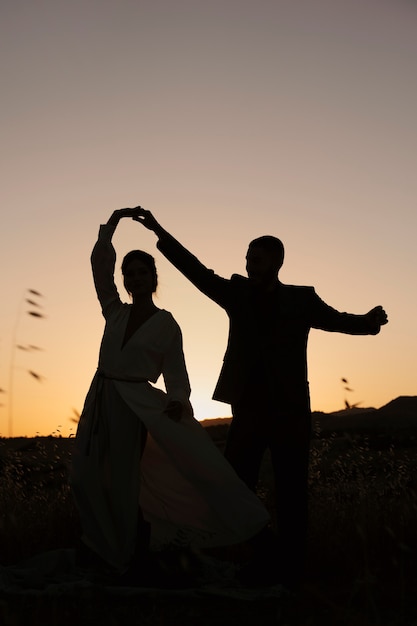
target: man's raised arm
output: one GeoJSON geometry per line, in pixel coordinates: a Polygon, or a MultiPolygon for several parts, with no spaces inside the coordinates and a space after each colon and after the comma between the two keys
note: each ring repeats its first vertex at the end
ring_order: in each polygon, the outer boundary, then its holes
{"type": "Polygon", "coordinates": [[[160,225],[150,211],[144,209],[140,207],[136,207],[137,213],[132,219],[140,223],[148,229],[154,232],[158,238],[157,247],[168,260],[189,280],[202,292],[226,309],[229,303],[230,296],[228,288],[230,281],[219,276],[205,266],[190,252],[160,225]]]}

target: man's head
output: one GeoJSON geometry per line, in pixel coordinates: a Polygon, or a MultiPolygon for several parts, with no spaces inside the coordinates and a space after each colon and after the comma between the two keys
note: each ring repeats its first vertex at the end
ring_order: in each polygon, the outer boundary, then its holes
{"type": "Polygon", "coordinates": [[[261,287],[267,288],[276,282],[278,273],[283,263],[284,257],[284,246],[278,238],[267,235],[257,238],[250,242],[246,258],[246,268],[249,278],[254,285],[261,287]]]}

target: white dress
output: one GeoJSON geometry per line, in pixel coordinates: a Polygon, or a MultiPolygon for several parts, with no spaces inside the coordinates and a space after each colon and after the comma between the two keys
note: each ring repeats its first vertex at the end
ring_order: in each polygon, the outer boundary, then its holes
{"type": "Polygon", "coordinates": [[[105,561],[122,573],[127,567],[135,549],[140,508],[146,521],[151,524],[151,546],[161,548],[169,545],[210,546],[229,545],[246,540],[264,527],[269,522],[269,515],[259,500],[238,477],[198,421],[194,419],[189,399],[190,387],[183,354],[181,329],[168,311],[160,310],[139,327],[122,347],[131,306],[121,302],[114,282],[115,252],[111,242],[113,227],[100,226],[100,234],[91,256],[95,283],[106,324],[100,350],[99,365],[88,392],[77,432],[71,472],[71,482],[82,525],[83,541],[105,561]],[[169,419],[164,410],[170,400],[180,400],[185,408],[179,423],[169,419]],[[162,373],[167,393],[152,386],[162,373]],[[144,426],[148,432],[143,454],[144,426]]]}

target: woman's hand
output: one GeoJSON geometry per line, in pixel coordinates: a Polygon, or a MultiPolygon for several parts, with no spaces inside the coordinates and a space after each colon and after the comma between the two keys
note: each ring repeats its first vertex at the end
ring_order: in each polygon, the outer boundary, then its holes
{"type": "Polygon", "coordinates": [[[170,401],[164,411],[168,418],[178,423],[181,419],[183,410],[183,404],[179,401],[174,400],[170,401]]]}
{"type": "Polygon", "coordinates": [[[114,211],[110,218],[109,217],[108,223],[116,227],[121,218],[127,217],[135,219],[135,216],[138,216],[143,209],[140,207],[136,207],[134,208],[125,208],[119,209],[114,211]]]}

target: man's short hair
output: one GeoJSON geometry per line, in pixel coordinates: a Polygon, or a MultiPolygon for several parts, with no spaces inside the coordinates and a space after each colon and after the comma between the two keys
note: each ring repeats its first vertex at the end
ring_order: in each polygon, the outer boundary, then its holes
{"type": "Polygon", "coordinates": [[[278,269],[282,266],[284,259],[285,250],[282,241],[276,237],[267,235],[256,238],[249,243],[249,248],[254,247],[259,247],[273,253],[277,263],[278,269]]]}

